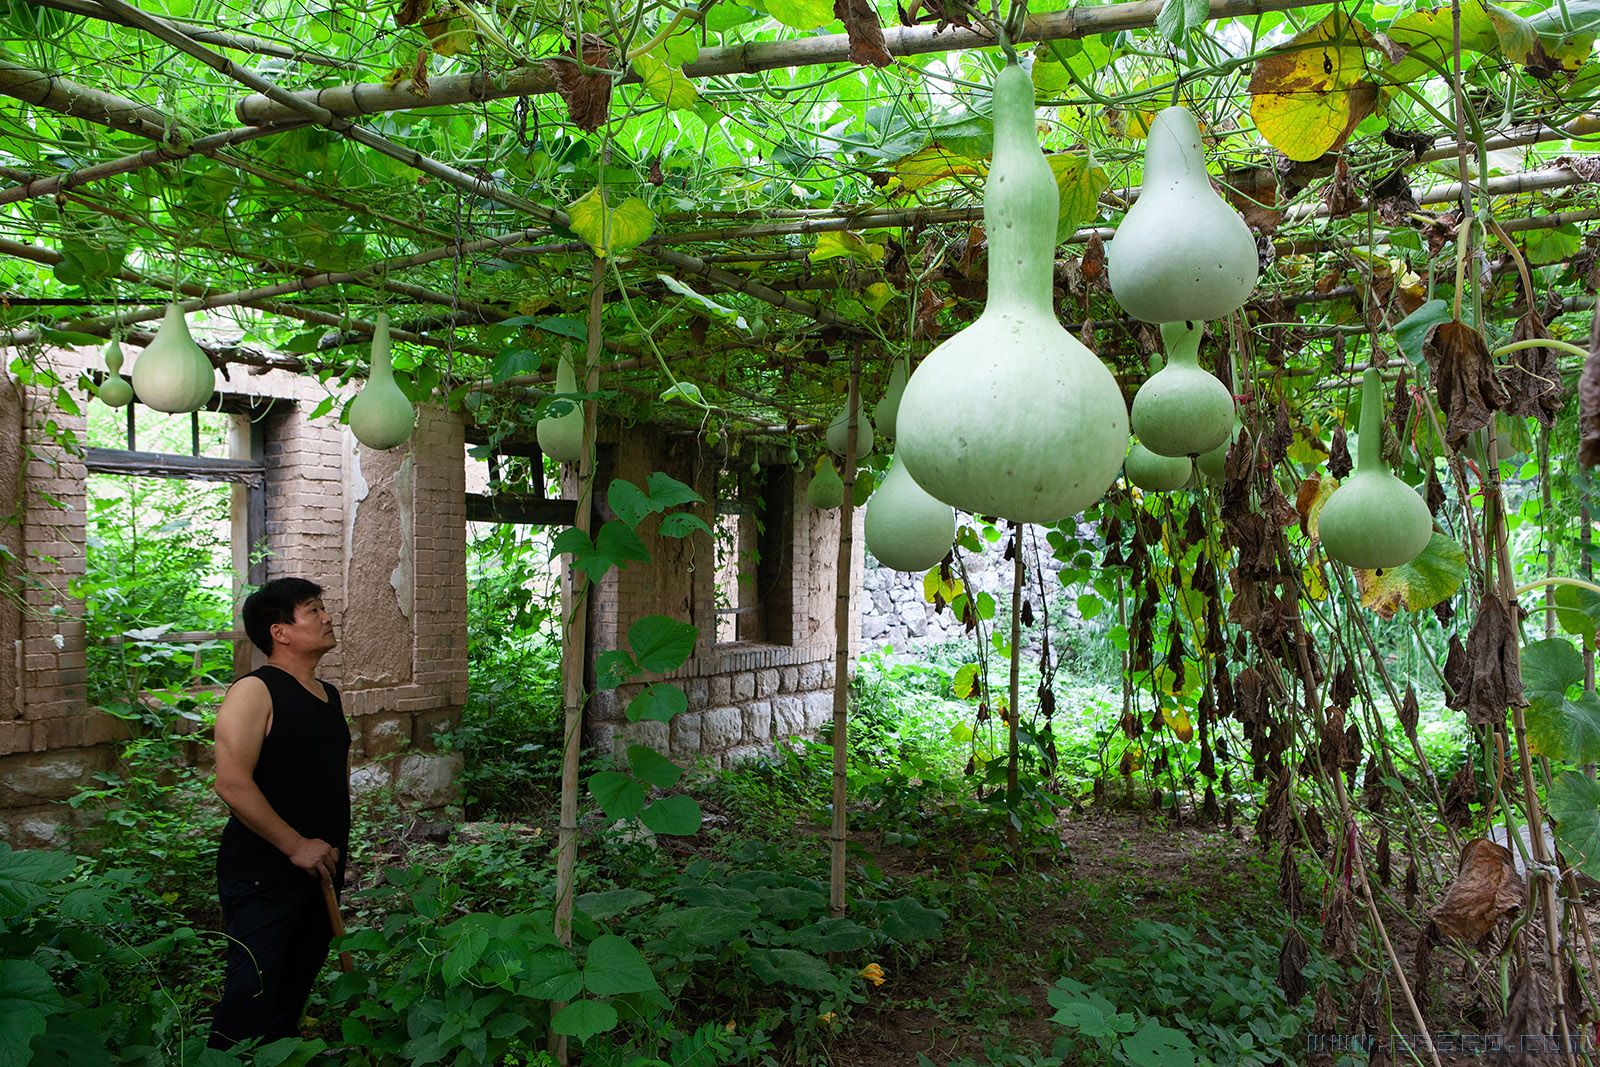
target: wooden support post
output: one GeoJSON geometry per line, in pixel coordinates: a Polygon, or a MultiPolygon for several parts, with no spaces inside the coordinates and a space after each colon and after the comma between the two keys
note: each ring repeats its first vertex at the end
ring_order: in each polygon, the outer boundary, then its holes
{"type": "Polygon", "coordinates": [[[1017,823],[1016,806],[1019,799],[1019,741],[1021,602],[1025,569],[1023,559],[1022,539],[1025,525],[1019,522],[1012,522],[1012,537],[1013,575],[1011,605],[1008,703],[1006,719],[1008,729],[1007,802],[1011,810],[1011,818],[1007,825],[1007,838],[1014,856],[1020,845],[1017,823]]]}
{"type": "MultiPolygon", "coordinates": [[[[579,758],[582,736],[586,656],[588,575],[564,562],[564,590],[562,621],[562,672],[564,723],[554,930],[562,945],[571,945],[579,788],[579,758]]],[[[573,525],[587,535],[591,528],[596,426],[596,403],[589,399],[584,402],[583,450],[578,465],[578,499],[573,525]]],[[[597,387],[605,261],[594,257],[587,332],[585,390],[592,393],[597,387]]],[[[551,1033],[549,1049],[561,1064],[568,1063],[565,1037],[551,1033]]],[[[563,1005],[552,1003],[552,1017],[563,1005]]]]}
{"type": "Polygon", "coordinates": [[[833,703],[832,818],[829,837],[831,854],[830,873],[830,912],[835,918],[845,915],[846,808],[849,678],[849,641],[851,617],[853,569],[854,489],[856,480],[857,418],[860,392],[860,354],[858,348],[852,360],[847,403],[848,423],[844,478],[844,494],[839,516],[839,542],[836,566],[835,624],[836,636],[833,703]]]}

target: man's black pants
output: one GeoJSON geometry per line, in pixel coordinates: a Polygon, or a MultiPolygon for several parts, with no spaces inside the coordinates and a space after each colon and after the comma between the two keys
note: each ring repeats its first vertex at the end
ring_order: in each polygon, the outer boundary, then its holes
{"type": "Polygon", "coordinates": [[[268,1041],[299,1035],[299,1019],[317,975],[328,956],[332,932],[319,881],[305,877],[300,885],[219,878],[221,905],[229,943],[223,995],[215,1013],[209,1046],[224,1049],[251,1038],[268,1041]]]}

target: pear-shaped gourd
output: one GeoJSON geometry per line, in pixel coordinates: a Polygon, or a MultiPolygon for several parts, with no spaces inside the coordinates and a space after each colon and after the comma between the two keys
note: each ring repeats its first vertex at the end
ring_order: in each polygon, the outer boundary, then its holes
{"type": "Polygon", "coordinates": [[[98,387],[96,394],[101,401],[110,407],[121,407],[130,403],[133,398],[133,387],[119,374],[124,358],[119,342],[114,338],[105,347],[103,356],[107,374],[98,387]]]}
{"type": "Polygon", "coordinates": [[[914,480],[935,498],[967,511],[1019,521],[1052,522],[1075,514],[1099,498],[1119,473],[1127,441],[1126,408],[1113,374],[1057,321],[1051,298],[1059,202],[1058,184],[1038,145],[1032,81],[1025,68],[1012,64],[996,75],[993,94],[994,156],[985,187],[984,214],[989,246],[988,299],[980,318],[935,349],[911,375],[897,415],[897,454],[914,480]]]}
{"type": "Polygon", "coordinates": [[[1162,456],[1149,450],[1141,443],[1135,442],[1124,461],[1124,473],[1130,483],[1145,491],[1170,491],[1184,488],[1192,477],[1193,464],[1190,458],[1162,456]]]}
{"type": "Polygon", "coordinates": [[[193,340],[180,307],[174,303],[167,305],[162,322],[153,339],[136,361],[132,374],[132,383],[140,402],[149,407],[169,413],[183,413],[198,410],[209,401],[215,389],[215,371],[209,359],[193,340]]]}
{"type": "Polygon", "coordinates": [[[348,420],[351,431],[362,444],[375,449],[390,449],[408,440],[414,427],[415,411],[409,399],[394,380],[392,366],[391,345],[387,312],[379,312],[375,321],[368,379],[351,405],[348,420]]]}
{"type": "Polygon", "coordinates": [[[1219,319],[1242,306],[1257,282],[1259,263],[1255,242],[1244,220],[1216,194],[1207,176],[1199,129],[1193,114],[1176,105],[1160,112],[1149,126],[1142,191],[1105,250],[1110,284],[1115,300],[1135,318],[1154,323],[1219,319]]]}
{"type": "MultiPolygon", "coordinates": [[[[830,450],[841,457],[845,456],[848,442],[849,424],[849,404],[847,400],[830,424],[826,432],[826,442],[830,450]]],[[[858,394],[857,403],[856,458],[860,459],[870,454],[873,448],[874,432],[873,422],[866,414],[865,409],[858,394]]]]}
{"type": "Polygon", "coordinates": [[[1228,390],[1218,379],[1198,365],[1198,350],[1202,333],[1201,322],[1166,322],[1160,328],[1168,359],[1166,365],[1140,387],[1131,406],[1132,431],[1151,452],[1165,456],[1192,456],[1204,453],[1226,441],[1234,422],[1234,401],[1228,390]]]}
{"type": "MultiPolygon", "coordinates": [[[[573,403],[566,413],[554,416],[548,415],[540,419],[536,427],[536,438],[542,451],[559,462],[577,462],[582,455],[583,447],[584,416],[581,403],[573,403]]],[[[568,356],[564,353],[559,360],[554,391],[558,394],[572,394],[578,392],[574,370],[568,356]]]]}
{"type": "Polygon", "coordinates": [[[816,464],[816,472],[807,488],[807,497],[812,506],[824,510],[840,507],[844,498],[844,485],[830,458],[823,455],[816,464]]]}
{"type": "Polygon", "coordinates": [[[925,571],[939,563],[949,551],[955,534],[955,516],[953,508],[929,495],[911,478],[897,458],[892,458],[890,468],[882,483],[867,503],[865,527],[866,546],[882,564],[894,570],[913,572],[925,571]]]}
{"type": "Polygon", "coordinates": [[[1224,480],[1227,456],[1233,444],[1238,438],[1243,427],[1236,420],[1227,439],[1212,449],[1199,455],[1195,460],[1195,464],[1200,474],[1213,481],[1220,482],[1224,480]]]}
{"type": "Polygon", "coordinates": [[[1382,378],[1376,369],[1368,369],[1364,375],[1356,471],[1332,493],[1322,508],[1319,521],[1319,538],[1330,557],[1355,568],[1376,569],[1395,567],[1412,561],[1426,548],[1433,534],[1433,520],[1422,497],[1403,481],[1391,474],[1382,458],[1384,407],[1382,378]]]}
{"type": "Polygon", "coordinates": [[[906,356],[896,360],[883,396],[875,407],[873,413],[873,422],[876,433],[887,440],[896,437],[897,416],[899,405],[907,383],[908,374],[906,356]]]}

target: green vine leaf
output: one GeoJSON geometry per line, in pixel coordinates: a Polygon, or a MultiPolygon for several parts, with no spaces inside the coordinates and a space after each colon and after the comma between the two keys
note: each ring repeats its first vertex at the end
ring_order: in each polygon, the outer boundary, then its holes
{"type": "Polygon", "coordinates": [[[592,999],[580,999],[567,1005],[552,1018],[550,1026],[555,1032],[584,1041],[615,1028],[619,1022],[617,1012],[610,1004],[592,999]]]}
{"type": "Polygon", "coordinates": [[[774,18],[785,25],[801,30],[815,30],[834,21],[833,0],[754,0],[754,5],[763,8],[774,18]]]}
{"type": "Polygon", "coordinates": [[[1568,770],[1556,778],[1549,794],[1550,814],[1555,823],[1555,835],[1565,858],[1590,877],[1600,878],[1600,785],[1579,771],[1568,770]]]}
{"type": "Polygon", "coordinates": [[[591,247],[597,256],[606,257],[631,249],[646,240],[654,230],[655,216],[643,202],[631,196],[614,207],[606,203],[597,187],[567,207],[571,229],[591,247]]]}
{"type": "Polygon", "coordinates": [[[1570,641],[1564,638],[1547,638],[1523,646],[1521,664],[1529,742],[1538,754],[1568,763],[1588,763],[1600,759],[1600,697],[1583,690],[1584,672],[1582,656],[1570,641]]]}
{"type": "Polygon", "coordinates": [[[679,110],[693,108],[701,99],[692,81],[685,75],[680,67],[672,66],[651,55],[647,54],[634,58],[632,65],[647,93],[670,109],[679,110]]]}
{"type": "Polygon", "coordinates": [[[1083,225],[1093,220],[1099,213],[1099,197],[1109,186],[1109,179],[1104,170],[1095,163],[1091,153],[1062,153],[1049,156],[1048,162],[1055,175],[1059,193],[1058,242],[1065,240],[1083,225]]]}
{"type": "Polygon", "coordinates": [[[691,836],[699,832],[703,817],[701,809],[693,797],[686,794],[675,794],[661,799],[649,805],[640,815],[640,821],[653,832],[672,836],[691,836]]]}
{"type": "Polygon", "coordinates": [[[628,642],[641,669],[656,673],[670,672],[682,666],[693,652],[699,631],[691,624],[662,615],[655,615],[642,618],[633,624],[628,630],[628,642]]]}
{"type": "Polygon", "coordinates": [[[1466,579],[1466,560],[1461,548],[1447,536],[1435,531],[1427,547],[1417,558],[1404,565],[1379,571],[1356,569],[1355,576],[1361,604],[1384,618],[1391,618],[1398,610],[1421,611],[1431,608],[1454,594],[1466,579]]]}

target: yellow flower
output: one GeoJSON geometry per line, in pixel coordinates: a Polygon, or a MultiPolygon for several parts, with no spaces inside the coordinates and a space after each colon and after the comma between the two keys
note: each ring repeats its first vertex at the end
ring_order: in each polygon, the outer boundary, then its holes
{"type": "Polygon", "coordinates": [[[729,1019],[725,1025],[725,1032],[732,1033],[736,1031],[736,1021],[729,1019]]]}
{"type": "Polygon", "coordinates": [[[859,972],[860,976],[865,978],[872,982],[874,986],[881,986],[886,980],[884,971],[878,963],[870,963],[859,972]]]}
{"type": "Polygon", "coordinates": [[[834,1024],[837,1017],[836,1012],[830,1011],[818,1015],[818,1021],[830,1026],[834,1024]]]}

